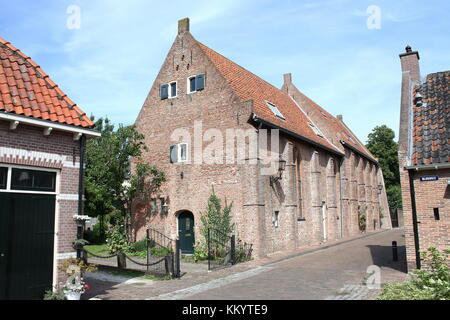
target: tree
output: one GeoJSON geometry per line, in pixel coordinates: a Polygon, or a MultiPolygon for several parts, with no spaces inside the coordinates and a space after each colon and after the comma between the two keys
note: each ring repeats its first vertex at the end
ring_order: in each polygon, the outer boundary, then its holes
{"type": "Polygon", "coordinates": [[[224,239],[220,240],[226,241],[233,231],[233,226],[231,222],[231,217],[232,203],[228,205],[226,199],[224,208],[222,210],[221,200],[214,194],[214,189],[208,200],[207,208],[205,212],[201,215],[201,220],[202,224],[201,231],[206,241],[208,234],[208,229],[211,228],[217,230],[222,234],[224,239]]]}
{"type": "Polygon", "coordinates": [[[123,231],[129,239],[129,226],[132,201],[139,192],[155,192],[165,179],[164,173],[156,168],[146,164],[138,163],[133,173],[131,171],[131,159],[141,160],[142,152],[147,149],[144,143],[144,136],[138,132],[134,126],[124,126],[120,124],[117,131],[107,118],[101,118],[95,122],[95,129],[102,133],[101,137],[91,139],[87,142],[86,151],[87,158],[85,175],[86,211],[90,216],[99,216],[102,224],[106,214],[110,216],[110,223],[124,227],[123,231]]]}
{"type": "Polygon", "coordinates": [[[390,208],[395,210],[399,207],[401,207],[401,197],[400,178],[398,156],[398,144],[394,141],[395,135],[394,131],[385,125],[376,126],[368,136],[368,141],[366,146],[371,153],[378,159],[382,170],[385,183],[388,200],[390,208]]]}

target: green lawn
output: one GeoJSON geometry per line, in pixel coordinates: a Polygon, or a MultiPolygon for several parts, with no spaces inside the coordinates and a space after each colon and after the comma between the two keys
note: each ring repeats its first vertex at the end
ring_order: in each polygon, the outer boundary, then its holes
{"type": "Polygon", "coordinates": [[[86,245],[85,247],[87,251],[100,256],[105,256],[110,255],[110,253],[108,249],[106,244],[103,244],[99,245],[86,245]]]}

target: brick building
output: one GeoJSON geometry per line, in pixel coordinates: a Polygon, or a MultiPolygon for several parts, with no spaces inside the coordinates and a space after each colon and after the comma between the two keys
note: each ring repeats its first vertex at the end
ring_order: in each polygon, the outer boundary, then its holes
{"type": "Polygon", "coordinates": [[[426,250],[430,245],[442,249],[450,247],[450,120],[450,97],[449,93],[450,71],[437,72],[427,75],[424,81],[420,80],[419,53],[407,45],[405,53],[400,54],[402,75],[401,98],[401,110],[399,140],[399,159],[403,206],[408,268],[415,269],[421,266],[420,251],[426,250]]]}
{"type": "Polygon", "coordinates": [[[93,124],[83,111],[71,100],[58,87],[36,63],[4,39],[0,38],[0,285],[0,299],[42,299],[44,292],[62,280],[57,270],[59,260],[76,255],[71,244],[76,236],[76,225],[72,217],[81,211],[80,172],[80,152],[86,138],[100,135],[90,129],[93,124]]]}
{"type": "Polygon", "coordinates": [[[199,229],[201,213],[205,211],[208,198],[213,190],[221,198],[233,203],[233,220],[237,237],[254,245],[256,256],[263,256],[278,251],[313,245],[359,234],[358,212],[366,217],[368,230],[390,227],[389,213],[381,170],[377,161],[343,122],[342,116],[334,117],[300,92],[292,83],[290,74],[285,74],[283,87],[278,89],[255,75],[194,39],[190,32],[188,19],[179,20],[178,34],[154,82],[135,123],[139,131],[144,134],[149,151],[144,154],[143,160],[166,172],[167,180],[160,193],[149,199],[134,202],[133,208],[133,226],[136,238],[142,238],[148,225],[173,237],[180,236],[183,252],[192,252],[192,244],[200,239],[199,229]]]}

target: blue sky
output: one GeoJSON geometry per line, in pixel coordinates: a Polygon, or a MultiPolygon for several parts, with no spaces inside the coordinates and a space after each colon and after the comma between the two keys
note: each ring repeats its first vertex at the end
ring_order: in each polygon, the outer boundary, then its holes
{"type": "Polygon", "coordinates": [[[0,0],[1,15],[0,24],[0,35],[35,60],[76,103],[89,114],[93,113],[96,117],[107,116],[115,123],[133,123],[177,33],[177,20],[186,17],[191,18],[191,32],[198,40],[278,87],[282,85],[282,75],[291,71],[294,82],[299,89],[334,115],[343,113],[344,121],[364,143],[368,134],[376,125],[386,124],[398,133],[401,71],[398,54],[402,52],[407,44],[419,51],[422,75],[450,69],[449,56],[450,4],[449,0],[419,1],[340,0],[276,1],[263,0],[251,1],[240,0],[174,1],[56,0],[50,1],[0,0]],[[69,29],[66,23],[71,14],[66,11],[71,4],[80,7],[80,29],[69,29]],[[366,22],[371,14],[366,10],[371,4],[380,8],[380,29],[369,29],[366,22]]]}

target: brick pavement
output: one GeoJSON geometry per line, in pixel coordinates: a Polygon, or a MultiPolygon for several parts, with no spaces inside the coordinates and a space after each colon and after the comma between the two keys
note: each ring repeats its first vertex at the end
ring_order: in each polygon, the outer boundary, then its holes
{"type": "Polygon", "coordinates": [[[117,283],[88,279],[93,288],[81,298],[120,299],[220,299],[228,300],[253,299],[370,299],[376,296],[379,290],[367,290],[363,283],[367,275],[366,271],[367,267],[373,264],[380,266],[382,283],[393,281],[401,281],[405,278],[404,247],[403,229],[396,229],[379,233],[368,234],[358,239],[346,240],[321,247],[310,248],[295,252],[281,253],[270,257],[236,265],[232,267],[211,272],[188,272],[180,279],[161,281],[137,282],[133,283],[125,282],[117,283]],[[393,262],[390,244],[393,240],[397,241],[399,246],[399,262],[393,262]]]}

